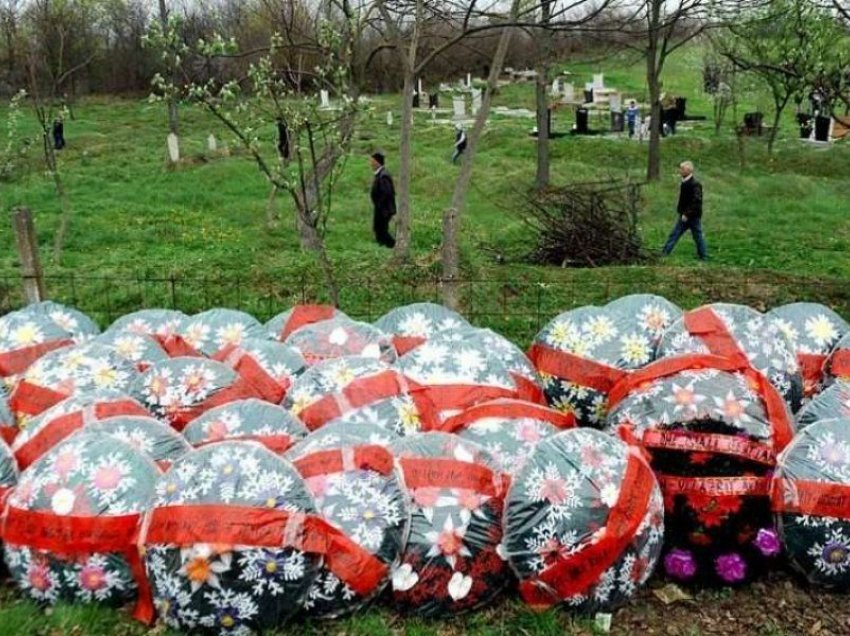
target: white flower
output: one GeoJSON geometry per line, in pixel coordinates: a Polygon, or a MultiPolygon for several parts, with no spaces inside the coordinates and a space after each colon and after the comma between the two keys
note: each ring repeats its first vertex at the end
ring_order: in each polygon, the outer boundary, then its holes
{"type": "Polygon", "coordinates": [[[26,322],[11,331],[9,335],[10,340],[16,347],[21,347],[33,345],[44,341],[44,336],[40,329],[34,323],[26,322]]]}
{"type": "Polygon", "coordinates": [[[76,497],[73,491],[67,488],[59,488],[53,495],[51,499],[51,508],[55,514],[62,515],[66,515],[70,514],[74,506],[76,497]]]}
{"type": "Polygon", "coordinates": [[[469,594],[473,583],[472,577],[464,575],[460,572],[455,572],[450,579],[447,588],[452,599],[456,601],[461,600],[469,594]]]}
{"type": "Polygon", "coordinates": [[[392,575],[392,584],[394,591],[404,592],[410,589],[418,583],[419,577],[410,564],[406,563],[396,569],[392,575]]]}
{"type": "Polygon", "coordinates": [[[610,508],[613,508],[619,497],[619,489],[614,483],[607,483],[600,491],[600,498],[603,503],[610,508]]]}
{"type": "Polygon", "coordinates": [[[812,339],[819,347],[829,347],[838,337],[838,333],[835,326],[826,315],[821,314],[807,319],[804,326],[808,337],[812,339]]]}
{"type": "Polygon", "coordinates": [[[597,342],[602,343],[609,340],[617,335],[617,330],[612,320],[607,316],[600,315],[592,317],[587,323],[585,327],[586,333],[593,337],[597,342]]]}
{"type": "Polygon", "coordinates": [[[621,337],[621,350],[620,355],[624,362],[631,366],[639,366],[647,364],[650,360],[651,354],[651,348],[649,340],[640,334],[628,334],[621,337]]]}
{"type": "Polygon", "coordinates": [[[381,357],[381,353],[379,344],[375,343],[371,343],[366,346],[362,349],[361,354],[364,357],[379,359],[381,357]]]}
{"type": "Polygon", "coordinates": [[[332,344],[338,346],[342,346],[348,341],[349,335],[346,330],[342,327],[335,327],[331,332],[328,337],[328,341],[332,344]]]}
{"type": "Polygon", "coordinates": [[[422,312],[416,312],[405,317],[399,324],[399,330],[400,334],[409,337],[428,337],[435,330],[430,320],[422,312]]]}

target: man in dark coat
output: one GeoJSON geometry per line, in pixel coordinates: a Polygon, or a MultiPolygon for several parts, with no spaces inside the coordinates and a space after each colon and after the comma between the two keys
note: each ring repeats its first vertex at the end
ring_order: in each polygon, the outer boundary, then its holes
{"type": "Polygon", "coordinates": [[[679,173],[681,177],[680,191],[677,209],[678,216],[677,221],[664,246],[663,252],[665,256],[671,253],[677,242],[686,231],[690,230],[695,241],[698,258],[702,260],[707,260],[707,251],[702,231],[701,222],[703,207],[703,193],[702,186],[693,175],[694,167],[690,161],[686,161],[679,165],[679,173]]]}
{"type": "Polygon", "coordinates": [[[371,197],[374,209],[373,226],[376,240],[379,244],[389,248],[395,247],[395,239],[389,232],[389,222],[396,213],[396,209],[394,185],[391,176],[384,167],[385,161],[384,155],[380,153],[374,153],[370,158],[370,165],[375,174],[371,190],[371,197]]]}

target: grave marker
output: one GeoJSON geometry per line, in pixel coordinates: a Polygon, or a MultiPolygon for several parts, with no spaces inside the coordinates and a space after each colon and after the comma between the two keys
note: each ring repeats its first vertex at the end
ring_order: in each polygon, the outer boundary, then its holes
{"type": "Polygon", "coordinates": [[[169,161],[172,163],[176,163],[180,161],[179,139],[177,135],[172,132],[167,135],[167,148],[169,161]]]}
{"type": "Polygon", "coordinates": [[[594,74],[593,79],[592,88],[595,90],[604,89],[604,74],[594,74]]]}
{"type": "Polygon", "coordinates": [[[452,101],[453,105],[453,111],[455,119],[461,119],[465,118],[466,114],[466,107],[465,98],[462,96],[454,96],[452,101]]]}
{"type": "Polygon", "coordinates": [[[217,152],[217,142],[216,138],[213,134],[209,134],[207,142],[208,142],[208,148],[209,152],[213,153],[217,152]]]}
{"type": "Polygon", "coordinates": [[[479,89],[473,89],[472,96],[472,113],[477,114],[480,109],[482,105],[482,91],[479,89]]]}
{"type": "Polygon", "coordinates": [[[320,94],[321,108],[325,109],[329,109],[330,107],[329,94],[327,90],[320,90],[320,94]]]}

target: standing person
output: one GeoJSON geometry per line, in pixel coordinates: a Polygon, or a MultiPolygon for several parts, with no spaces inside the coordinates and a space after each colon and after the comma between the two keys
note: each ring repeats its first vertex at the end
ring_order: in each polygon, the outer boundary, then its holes
{"type": "Polygon", "coordinates": [[[663,254],[666,256],[670,254],[678,241],[685,232],[690,230],[696,245],[698,258],[703,261],[707,260],[707,250],[702,231],[701,222],[703,207],[703,190],[701,185],[694,176],[694,167],[691,161],[685,161],[679,165],[679,172],[681,179],[680,191],[677,209],[678,218],[676,224],[670,234],[663,248],[663,254]]]}
{"type": "Polygon", "coordinates": [[[64,123],[61,116],[57,116],[54,120],[52,127],[52,133],[54,144],[54,150],[60,150],[64,148],[66,144],[64,136],[64,123]]]}
{"type": "Polygon", "coordinates": [[[385,158],[383,154],[376,152],[370,156],[369,162],[374,174],[374,178],[371,190],[371,199],[374,207],[373,228],[376,240],[381,245],[390,248],[395,246],[395,239],[389,232],[389,221],[396,213],[395,193],[392,178],[385,168],[385,158]]]}
{"type": "Polygon", "coordinates": [[[629,106],[626,112],[626,116],[629,138],[633,138],[635,133],[636,124],[640,114],[640,110],[636,104],[635,100],[630,100],[629,106]]]}
{"type": "Polygon", "coordinates": [[[467,147],[467,136],[462,126],[460,124],[456,125],[456,132],[454,149],[451,161],[455,164],[467,147]]]}

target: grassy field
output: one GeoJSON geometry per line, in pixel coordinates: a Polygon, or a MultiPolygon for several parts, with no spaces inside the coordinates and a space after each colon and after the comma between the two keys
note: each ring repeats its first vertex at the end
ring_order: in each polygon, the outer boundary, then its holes
{"type": "MultiPolygon", "coordinates": [[[[465,278],[498,282],[467,288],[467,310],[482,322],[503,328],[519,339],[529,339],[539,323],[563,308],[638,290],[661,292],[686,305],[718,297],[767,305],[797,297],[826,300],[850,310],[840,284],[812,285],[813,280],[839,281],[850,277],[850,260],[842,257],[850,244],[845,175],[850,174],[850,144],[818,149],[797,141],[789,112],[774,156],[768,158],[763,139],[747,140],[743,168],[730,120],[718,136],[710,121],[690,123],[677,137],[663,140],[663,179],[645,189],[645,210],[640,222],[647,251],[656,255],[673,221],[677,189],[676,164],[687,157],[695,162],[706,191],[705,225],[712,261],[707,267],[696,269],[692,244],[686,236],[674,256],[662,264],[582,270],[537,267],[522,262],[531,240],[521,218],[526,190],[533,179],[535,149],[530,119],[491,118],[476,164],[463,228],[465,278]],[[497,266],[494,254],[503,253],[506,263],[497,266]]],[[[199,109],[182,108],[183,163],[172,169],[165,164],[164,107],[142,100],[87,99],[76,108],[76,120],[67,124],[68,147],[60,159],[74,213],[62,268],[50,263],[51,238],[58,222],[58,202],[35,154],[19,178],[0,187],[2,208],[22,203],[33,209],[53,295],[74,302],[104,322],[137,305],[176,304],[190,311],[216,304],[241,306],[265,318],[302,297],[319,296],[314,258],[299,251],[292,213],[284,199],[279,201],[283,222],[271,232],[264,225],[267,184],[246,156],[209,156],[205,139],[212,131],[232,147],[222,130],[199,109]],[[123,282],[85,281],[85,277],[164,278],[171,276],[207,278],[206,283],[123,282]]],[[[384,114],[398,104],[392,95],[373,99],[340,180],[327,238],[328,248],[344,282],[342,308],[369,318],[406,299],[435,296],[435,289],[407,283],[437,273],[441,212],[450,197],[457,168],[448,161],[454,134],[448,125],[433,125],[427,112],[416,113],[413,171],[413,264],[402,271],[386,268],[389,253],[372,241],[367,153],[377,148],[387,153],[391,172],[396,166],[397,127],[387,128],[384,114]]],[[[609,177],[643,179],[646,144],[603,137],[567,138],[552,141],[553,179],[557,184],[609,177]]],[[[664,88],[689,97],[689,113],[711,115],[710,103],[701,91],[701,51],[696,46],[671,59],[664,88]]],[[[605,71],[607,83],[640,100],[645,97],[639,61],[614,57],[602,63],[565,65],[579,86],[595,71],[605,71]]],[[[6,305],[18,302],[13,241],[5,221],[0,229],[0,283],[12,288],[6,305]]],[[[531,107],[532,85],[512,85],[499,92],[496,105],[531,107]]],[[[738,111],[768,107],[762,94],[752,90],[738,111]]],[[[556,115],[555,130],[571,126],[572,114],[556,115]]],[[[26,130],[35,130],[27,111],[26,130]]]]}
{"type": "MultiPolygon", "coordinates": [[[[634,292],[657,292],[688,306],[711,300],[747,301],[761,308],[802,298],[832,303],[850,317],[850,224],[847,176],[850,172],[850,143],[820,149],[797,141],[790,112],[774,155],[768,158],[762,138],[746,141],[744,166],[729,121],[718,136],[709,122],[687,124],[677,137],[663,140],[663,179],[646,189],[641,228],[647,250],[656,255],[673,221],[677,189],[676,165],[685,158],[695,162],[706,192],[706,229],[712,261],[697,267],[688,236],[671,259],[639,266],[576,270],[533,266],[522,262],[531,240],[522,223],[523,197],[534,176],[535,141],[527,134],[534,121],[492,117],[476,163],[463,229],[464,270],[466,311],[476,322],[498,328],[525,345],[542,323],[566,308],[634,292]],[[505,263],[496,264],[495,253],[504,254],[505,263]]],[[[300,300],[321,298],[314,260],[299,251],[291,212],[281,200],[282,223],[272,232],[264,224],[267,184],[246,156],[207,153],[206,138],[212,132],[233,147],[221,129],[201,111],[187,107],[181,110],[183,162],[174,169],[165,165],[165,110],[144,100],[92,98],[82,101],[65,129],[69,144],[60,159],[74,214],[61,268],[49,260],[59,205],[35,152],[18,178],[0,185],[0,206],[27,205],[34,211],[51,295],[91,313],[103,324],[139,306],[173,305],[191,312],[219,304],[243,308],[264,319],[300,300]]],[[[448,162],[454,134],[448,125],[433,125],[425,111],[416,114],[413,174],[413,263],[402,269],[388,269],[389,254],[372,241],[367,153],[377,148],[388,154],[390,171],[396,168],[397,127],[386,127],[386,111],[397,107],[396,96],[374,98],[342,175],[327,238],[328,249],[343,282],[342,308],[355,316],[372,319],[399,302],[438,297],[436,287],[424,281],[438,272],[441,212],[449,199],[457,169],[448,162]]],[[[681,607],[679,620],[648,593],[614,617],[614,633],[699,634],[745,633],[762,636],[850,633],[846,603],[828,596],[823,610],[797,587],[785,581],[774,588],[792,591],[801,610],[776,616],[763,612],[760,591],[708,592],[681,607]],[[732,618],[731,632],[712,628],[713,613],[721,604],[732,618]],[[824,632],[804,629],[816,620],[824,632]],[[751,619],[741,618],[749,602],[751,619]]],[[[509,600],[494,609],[454,621],[402,620],[383,608],[331,625],[298,625],[291,633],[382,634],[592,634],[591,624],[560,612],[536,614],[509,600]]],[[[552,141],[553,177],[556,184],[609,177],[643,179],[646,144],[605,137],[567,138],[552,141]]],[[[4,589],[0,589],[0,634],[140,634],[144,630],[113,611],[82,607],[58,607],[47,614],[4,589]]],[[[710,103],[701,91],[701,51],[690,47],[671,59],[664,88],[689,97],[689,113],[711,115],[710,103]]],[[[578,86],[600,71],[629,97],[646,98],[639,60],[614,58],[594,64],[564,64],[578,86]]],[[[20,302],[16,256],[7,220],[0,223],[0,311],[20,302]]],[[[495,105],[532,108],[533,86],[516,84],[499,91],[495,105]]],[[[763,95],[755,90],[746,96],[738,114],[756,108],[770,111],[763,95]]],[[[555,130],[571,126],[571,115],[556,115],[555,130]]],[[[24,130],[35,131],[28,111],[24,130]]]]}

